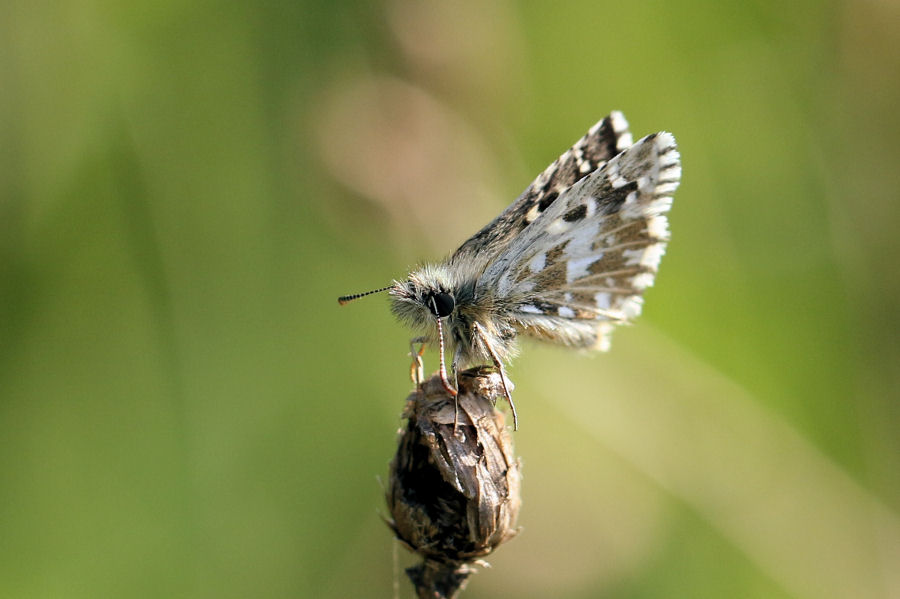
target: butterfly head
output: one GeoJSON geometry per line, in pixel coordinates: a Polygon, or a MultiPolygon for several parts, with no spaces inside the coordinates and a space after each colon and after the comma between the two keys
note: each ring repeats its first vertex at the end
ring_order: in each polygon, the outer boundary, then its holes
{"type": "Polygon", "coordinates": [[[405,281],[395,281],[389,292],[391,299],[391,309],[398,318],[414,328],[429,329],[440,319],[453,319],[459,307],[459,298],[456,286],[452,284],[452,279],[439,267],[426,266],[422,269],[411,273],[405,281]]]}

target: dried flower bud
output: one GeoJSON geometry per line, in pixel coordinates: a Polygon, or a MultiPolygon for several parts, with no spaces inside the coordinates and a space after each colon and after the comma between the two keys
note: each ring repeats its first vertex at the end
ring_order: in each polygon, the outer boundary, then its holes
{"type": "Polygon", "coordinates": [[[494,408],[495,401],[504,396],[500,374],[474,369],[459,374],[459,395],[455,399],[447,393],[436,374],[409,396],[404,414],[408,425],[401,431],[397,452],[391,464],[386,496],[392,519],[389,524],[402,542],[425,558],[424,563],[407,571],[422,596],[449,597],[463,586],[472,569],[467,564],[490,553],[498,546],[516,534],[516,522],[520,505],[520,470],[502,414],[494,408]]]}

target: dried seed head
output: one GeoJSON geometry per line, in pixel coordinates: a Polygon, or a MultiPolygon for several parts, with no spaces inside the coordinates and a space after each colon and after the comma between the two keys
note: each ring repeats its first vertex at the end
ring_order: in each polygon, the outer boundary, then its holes
{"type": "Polygon", "coordinates": [[[392,519],[389,524],[402,542],[426,559],[422,565],[407,571],[421,591],[420,581],[427,585],[440,584],[462,586],[471,571],[467,564],[490,553],[498,546],[516,534],[516,522],[520,505],[520,465],[513,452],[512,443],[501,413],[494,408],[497,398],[504,396],[501,378],[497,373],[473,369],[459,374],[459,395],[455,398],[447,393],[438,375],[433,376],[408,397],[405,413],[407,424],[400,434],[397,452],[391,464],[386,496],[392,519]]]}

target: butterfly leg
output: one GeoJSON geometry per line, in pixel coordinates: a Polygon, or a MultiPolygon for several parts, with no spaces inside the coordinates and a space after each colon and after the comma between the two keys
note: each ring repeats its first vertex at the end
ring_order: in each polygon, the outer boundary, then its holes
{"type": "Polygon", "coordinates": [[[503,389],[505,397],[510,407],[513,418],[513,430],[517,432],[518,426],[518,422],[516,409],[507,385],[507,379],[504,367],[496,352],[490,344],[486,335],[483,334],[480,327],[477,322],[473,322],[473,330],[479,341],[491,357],[494,365],[497,369],[500,375],[503,389]]]}
{"type": "Polygon", "coordinates": [[[443,336],[443,327],[441,319],[437,319],[437,323],[439,344],[440,375],[442,383],[447,393],[454,397],[458,396],[458,392],[450,383],[447,374],[445,359],[445,346],[443,336]]]}
{"type": "Polygon", "coordinates": [[[410,376],[413,383],[418,386],[424,381],[424,367],[422,357],[424,353],[426,345],[426,337],[417,337],[410,340],[410,355],[413,359],[410,369],[410,376]],[[414,349],[416,344],[421,344],[418,350],[414,349]]]}
{"type": "Polygon", "coordinates": [[[455,402],[454,433],[457,428],[459,407],[458,400],[458,391],[450,383],[448,379],[445,358],[445,348],[443,332],[443,326],[442,319],[438,317],[437,322],[439,347],[440,373],[441,380],[444,387],[448,394],[453,397],[455,402]]]}
{"type": "MultiPolygon", "coordinates": [[[[455,387],[458,391],[459,387],[459,366],[461,362],[462,354],[463,349],[461,345],[458,345],[455,352],[451,366],[451,370],[453,375],[455,387]]],[[[459,407],[458,398],[455,405],[454,426],[454,432],[458,423],[459,407]]]]}

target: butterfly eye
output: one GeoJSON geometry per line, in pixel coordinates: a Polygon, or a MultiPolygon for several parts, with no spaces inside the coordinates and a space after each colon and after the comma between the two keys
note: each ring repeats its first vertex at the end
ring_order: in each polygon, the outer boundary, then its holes
{"type": "Polygon", "coordinates": [[[455,301],[452,295],[442,292],[430,294],[425,298],[426,304],[433,314],[439,318],[449,316],[455,308],[455,301]]]}

